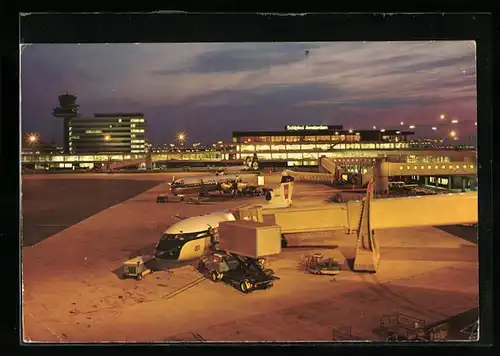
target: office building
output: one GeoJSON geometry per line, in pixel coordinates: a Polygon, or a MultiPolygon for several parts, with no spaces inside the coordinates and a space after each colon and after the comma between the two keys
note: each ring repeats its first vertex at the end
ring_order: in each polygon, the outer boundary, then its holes
{"type": "Polygon", "coordinates": [[[143,113],[99,113],[91,117],[71,117],[67,131],[69,146],[69,153],[74,154],[94,154],[98,153],[102,154],[125,153],[139,154],[147,152],[146,135],[146,121],[143,113]]]}

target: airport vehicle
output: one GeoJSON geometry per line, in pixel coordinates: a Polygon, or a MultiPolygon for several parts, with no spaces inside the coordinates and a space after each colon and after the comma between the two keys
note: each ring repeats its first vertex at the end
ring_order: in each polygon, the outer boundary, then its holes
{"type": "Polygon", "coordinates": [[[337,262],[332,258],[326,258],[320,253],[315,253],[311,256],[306,257],[305,266],[307,271],[314,274],[321,275],[336,275],[341,272],[341,268],[338,262],[337,262]]]}
{"type": "Polygon", "coordinates": [[[426,341],[428,333],[425,327],[425,320],[420,319],[415,317],[400,313],[389,315],[383,315],[380,320],[380,330],[387,335],[386,341],[414,340],[417,341],[426,341]]]}
{"type": "Polygon", "coordinates": [[[245,294],[257,289],[267,289],[272,287],[274,281],[278,279],[271,270],[264,270],[256,259],[249,258],[234,254],[230,254],[223,251],[218,251],[213,254],[201,259],[199,265],[200,271],[207,272],[213,282],[222,281],[237,288],[245,294]]]}
{"type": "Polygon", "coordinates": [[[250,185],[248,185],[237,191],[237,195],[246,196],[257,196],[264,195],[267,190],[258,188],[258,187],[250,185]]]}
{"type": "Polygon", "coordinates": [[[400,181],[395,181],[393,182],[389,182],[388,184],[389,188],[398,188],[402,189],[405,185],[407,183],[400,181]]]}
{"type": "Polygon", "coordinates": [[[143,258],[139,256],[132,259],[125,261],[123,265],[123,272],[121,276],[122,279],[129,277],[136,278],[139,282],[145,276],[153,272],[153,270],[145,266],[143,258]]]}
{"type": "MultiPolygon", "coordinates": [[[[237,220],[238,214],[238,209],[226,210],[182,219],[165,230],[160,240],[156,246],[155,257],[161,259],[184,261],[200,258],[207,251],[217,238],[219,225],[221,222],[237,220]]],[[[293,188],[293,177],[284,175],[277,190],[270,189],[266,192],[265,201],[261,206],[262,209],[280,209],[290,207],[292,202],[293,188]]]]}
{"type": "Polygon", "coordinates": [[[435,325],[427,325],[425,320],[404,314],[400,313],[396,313],[391,315],[384,315],[381,317],[379,330],[383,332],[386,336],[386,341],[429,341],[446,340],[449,334],[450,325],[447,323],[442,323],[435,325]]]}
{"type": "Polygon", "coordinates": [[[185,200],[184,196],[175,196],[163,195],[159,195],[158,197],[157,195],[156,202],[158,203],[177,202],[181,202],[185,201],[185,200]]]}

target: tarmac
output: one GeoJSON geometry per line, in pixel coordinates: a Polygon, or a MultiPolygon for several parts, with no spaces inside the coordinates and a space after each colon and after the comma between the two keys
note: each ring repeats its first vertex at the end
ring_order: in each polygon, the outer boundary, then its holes
{"type": "MultiPolygon", "coordinates": [[[[229,286],[204,279],[190,264],[179,268],[156,272],[140,281],[118,279],[118,271],[122,263],[134,254],[151,255],[162,231],[177,220],[172,215],[191,216],[252,203],[259,203],[262,197],[197,204],[174,203],[156,204],[156,196],[168,192],[168,183],[172,176],[167,174],[144,175],[140,174],[94,175],[68,175],[67,180],[74,180],[81,199],[106,200],[105,209],[87,209],[88,218],[59,201],[60,194],[54,194],[66,177],[30,176],[27,180],[43,186],[49,179],[53,183],[24,195],[24,204],[34,211],[42,205],[56,212],[60,221],[76,222],[31,246],[23,248],[23,339],[27,342],[161,342],[196,341],[332,341],[334,330],[349,328],[351,339],[384,340],[378,331],[381,316],[399,312],[423,319],[428,323],[435,323],[478,307],[478,245],[438,228],[392,229],[377,232],[382,258],[377,274],[359,274],[349,270],[349,261],[354,257],[356,237],[341,231],[318,233],[308,236],[295,235],[288,238],[291,247],[269,261],[279,279],[272,289],[245,295],[229,286]],[[301,263],[305,256],[317,251],[337,259],[343,266],[343,271],[335,277],[310,275],[304,271],[301,263]],[[103,197],[109,191],[128,191],[131,197],[117,194],[114,198],[103,197]],[[148,183],[138,188],[131,188],[130,179],[148,183]],[[104,187],[101,194],[93,194],[96,183],[104,187]],[[50,200],[42,199],[38,193],[56,198],[50,200]],[[132,197],[132,189],[140,191],[132,197]]],[[[323,201],[337,191],[324,186],[296,182],[294,198],[298,203],[313,200],[323,201]]],[[[278,174],[266,178],[269,184],[277,184],[280,178],[278,174]]],[[[24,223],[31,224],[27,215],[24,223]]]]}
{"type": "MultiPolygon", "coordinates": [[[[111,178],[92,175],[91,186],[89,188],[89,179],[68,177],[58,177],[34,179],[23,179],[22,186],[23,238],[23,246],[31,246],[113,205],[120,203],[145,191],[160,183],[158,180],[144,180],[111,178]]],[[[34,178],[47,177],[38,175],[34,178]]]]}

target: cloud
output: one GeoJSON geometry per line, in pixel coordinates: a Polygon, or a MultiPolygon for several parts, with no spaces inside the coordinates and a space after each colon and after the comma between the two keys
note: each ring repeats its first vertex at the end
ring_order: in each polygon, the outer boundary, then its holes
{"type": "Polygon", "coordinates": [[[217,91],[201,94],[195,97],[191,97],[180,103],[197,107],[218,106],[239,106],[266,105],[279,107],[284,105],[293,106],[303,101],[327,99],[333,96],[340,98],[347,98],[349,93],[325,84],[298,84],[293,86],[267,85],[252,89],[224,90],[217,91]]]}

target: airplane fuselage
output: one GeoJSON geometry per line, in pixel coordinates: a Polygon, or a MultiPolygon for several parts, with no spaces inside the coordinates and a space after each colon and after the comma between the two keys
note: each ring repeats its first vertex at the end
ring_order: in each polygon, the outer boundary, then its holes
{"type": "Polygon", "coordinates": [[[208,192],[220,190],[219,189],[217,184],[204,184],[202,185],[188,186],[184,186],[175,188],[171,188],[173,194],[176,195],[187,195],[198,194],[204,192],[208,192]]]}
{"type": "Polygon", "coordinates": [[[205,177],[193,178],[180,179],[173,182],[170,187],[172,194],[177,195],[187,195],[194,194],[207,193],[213,191],[223,191],[222,187],[230,185],[241,182],[241,178],[236,175],[223,175],[221,176],[209,176],[205,177]]]}

